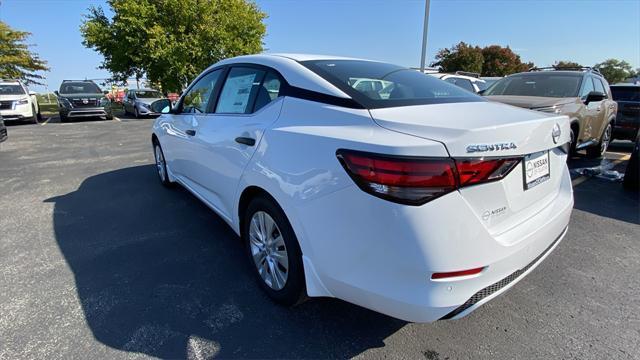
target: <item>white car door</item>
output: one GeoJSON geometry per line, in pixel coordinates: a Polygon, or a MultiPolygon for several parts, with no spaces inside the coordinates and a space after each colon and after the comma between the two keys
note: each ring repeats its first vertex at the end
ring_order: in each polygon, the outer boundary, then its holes
{"type": "Polygon", "coordinates": [[[197,135],[199,122],[206,117],[210,99],[224,70],[218,69],[205,74],[195,81],[182,97],[173,113],[165,115],[166,120],[160,124],[165,134],[163,148],[166,160],[172,173],[177,176],[184,182],[196,190],[200,190],[193,184],[198,168],[194,166],[195,158],[199,156],[194,145],[194,139],[197,135]]]}
{"type": "Polygon", "coordinates": [[[193,161],[193,179],[209,202],[222,215],[230,219],[234,206],[234,199],[238,184],[243,171],[256,149],[265,129],[279,117],[282,101],[277,101],[279,94],[281,81],[279,75],[263,67],[236,66],[230,68],[214,107],[214,113],[198,118],[197,134],[192,138],[194,144],[193,161]]]}

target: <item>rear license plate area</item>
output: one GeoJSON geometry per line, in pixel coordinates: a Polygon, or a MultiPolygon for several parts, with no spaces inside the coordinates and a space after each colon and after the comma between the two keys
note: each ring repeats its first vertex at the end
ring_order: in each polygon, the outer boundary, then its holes
{"type": "Polygon", "coordinates": [[[550,179],[550,162],[549,151],[544,151],[535,153],[525,156],[523,162],[523,186],[525,191],[530,189],[550,179]]]}

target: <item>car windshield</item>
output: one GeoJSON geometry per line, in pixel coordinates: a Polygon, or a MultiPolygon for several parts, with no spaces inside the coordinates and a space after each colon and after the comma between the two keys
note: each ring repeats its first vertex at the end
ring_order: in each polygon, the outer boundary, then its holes
{"type": "Polygon", "coordinates": [[[98,94],[102,93],[99,87],[95,84],[91,82],[64,82],[61,86],[60,93],[67,94],[98,94]]]}
{"type": "Polygon", "coordinates": [[[163,97],[161,93],[157,91],[136,91],[135,93],[137,98],[161,98],[163,97]]]}
{"type": "Polygon", "coordinates": [[[24,90],[21,85],[13,84],[0,84],[0,95],[18,95],[25,94],[24,90]]]}
{"type": "Polygon", "coordinates": [[[611,88],[613,100],[618,101],[625,101],[640,102],[640,86],[612,86],[611,88]]]}
{"type": "Polygon", "coordinates": [[[460,88],[415,70],[389,64],[362,60],[315,60],[302,62],[302,64],[345,92],[355,100],[368,108],[375,108],[412,105],[463,102],[484,101],[482,98],[460,88]]]}
{"type": "Polygon", "coordinates": [[[562,97],[577,97],[580,87],[582,76],[554,74],[524,74],[520,75],[512,75],[499,80],[488,89],[484,94],[485,96],[498,95],[531,96],[564,98],[562,97]]]}

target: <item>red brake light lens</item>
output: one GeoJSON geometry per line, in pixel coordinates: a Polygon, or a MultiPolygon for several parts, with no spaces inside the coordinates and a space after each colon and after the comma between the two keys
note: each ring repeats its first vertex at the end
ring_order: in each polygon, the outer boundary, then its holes
{"type": "Polygon", "coordinates": [[[485,268],[483,267],[479,267],[481,268],[477,268],[465,270],[449,272],[439,273],[433,273],[431,277],[431,279],[441,279],[455,277],[468,276],[478,274],[485,268]]]}
{"type": "Polygon", "coordinates": [[[452,159],[444,158],[429,158],[397,157],[368,153],[343,150],[339,150],[337,155],[347,172],[361,189],[376,196],[404,204],[419,205],[456,189],[455,163],[452,159]]]}
{"type": "Polygon", "coordinates": [[[337,150],[337,156],[344,168],[357,185],[364,191],[378,197],[394,202],[411,205],[421,205],[438,197],[464,186],[488,182],[500,179],[507,175],[519,162],[520,158],[490,159],[464,159],[392,156],[349,150],[337,150]]]}
{"type": "Polygon", "coordinates": [[[497,159],[456,159],[456,164],[459,177],[459,183],[461,187],[464,186],[487,182],[500,179],[510,172],[519,162],[520,158],[501,158],[497,159]]]}

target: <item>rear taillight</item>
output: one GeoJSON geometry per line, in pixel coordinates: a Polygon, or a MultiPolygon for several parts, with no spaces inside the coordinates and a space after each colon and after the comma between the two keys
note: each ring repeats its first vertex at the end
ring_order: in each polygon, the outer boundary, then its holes
{"type": "Polygon", "coordinates": [[[392,156],[349,150],[337,150],[337,156],[344,168],[357,185],[364,191],[378,197],[399,203],[413,205],[420,205],[464,186],[494,181],[502,178],[508,174],[515,166],[519,162],[519,158],[497,159],[462,159],[392,156]]]}

